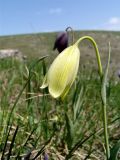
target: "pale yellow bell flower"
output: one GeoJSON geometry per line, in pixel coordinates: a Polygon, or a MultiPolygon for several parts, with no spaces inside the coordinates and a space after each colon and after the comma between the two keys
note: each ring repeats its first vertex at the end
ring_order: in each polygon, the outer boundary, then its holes
{"type": "Polygon", "coordinates": [[[77,45],[72,45],[61,52],[56,58],[51,65],[48,71],[48,72],[44,78],[44,80],[42,86],[39,88],[44,88],[48,87],[49,91],[50,94],[55,98],[61,97],[63,99],[66,95],[71,87],[76,77],[78,70],[80,57],[80,53],[79,49],[77,45]]]}

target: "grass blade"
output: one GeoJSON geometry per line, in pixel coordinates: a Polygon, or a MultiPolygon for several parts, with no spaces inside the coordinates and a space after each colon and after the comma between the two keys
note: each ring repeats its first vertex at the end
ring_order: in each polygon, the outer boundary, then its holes
{"type": "Polygon", "coordinates": [[[9,136],[11,128],[11,125],[8,132],[8,133],[6,137],[6,138],[4,146],[2,153],[1,160],[4,160],[5,148],[6,150],[7,143],[9,136]]]}
{"type": "Polygon", "coordinates": [[[110,156],[109,160],[117,160],[117,155],[120,149],[120,141],[118,141],[112,148],[110,152],[110,156]]]}
{"type": "Polygon", "coordinates": [[[45,143],[45,144],[38,152],[34,157],[32,160],[36,160],[37,157],[43,153],[47,145],[50,144],[51,141],[53,136],[45,143]]]}
{"type": "Polygon", "coordinates": [[[12,149],[14,145],[15,140],[18,130],[18,126],[17,126],[15,131],[11,142],[10,147],[8,154],[7,160],[9,160],[11,155],[12,149]]]}
{"type": "Polygon", "coordinates": [[[65,114],[66,125],[67,133],[66,138],[67,144],[69,149],[71,149],[72,145],[73,145],[74,137],[74,128],[73,123],[69,117],[68,114],[65,114]]]}

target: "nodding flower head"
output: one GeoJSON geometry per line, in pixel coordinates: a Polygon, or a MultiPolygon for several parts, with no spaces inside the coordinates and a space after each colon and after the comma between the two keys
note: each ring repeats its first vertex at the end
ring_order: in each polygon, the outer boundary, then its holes
{"type": "Polygon", "coordinates": [[[45,88],[48,87],[49,91],[50,94],[55,98],[61,97],[63,99],[66,95],[71,87],[74,81],[77,74],[78,69],[79,65],[80,53],[79,49],[77,45],[73,45],[60,52],[62,53],[58,55],[51,65],[45,77],[44,78],[43,84],[42,84],[41,88],[45,88]]]}
{"type": "Polygon", "coordinates": [[[60,54],[64,49],[68,47],[68,35],[67,31],[64,32],[62,32],[58,33],[57,37],[54,44],[53,50],[57,49],[60,54]]]}

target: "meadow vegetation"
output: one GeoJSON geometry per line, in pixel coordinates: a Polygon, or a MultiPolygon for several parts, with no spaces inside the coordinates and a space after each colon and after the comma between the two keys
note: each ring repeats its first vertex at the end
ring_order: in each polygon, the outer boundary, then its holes
{"type": "MultiPolygon", "coordinates": [[[[93,46],[87,41],[82,42],[80,49],[81,55],[79,71],[75,81],[69,93],[63,101],[59,99],[53,99],[49,94],[48,89],[42,90],[40,88],[41,84],[50,64],[57,55],[57,51],[53,51],[53,44],[55,39],[56,33],[40,33],[42,34],[20,35],[0,37],[0,49],[6,49],[10,48],[15,49],[19,49],[23,54],[27,56],[27,59],[22,61],[12,58],[0,59],[0,155],[1,159],[9,160],[20,159],[28,159],[33,160],[37,159],[52,160],[65,160],[69,159],[74,160],[105,160],[106,151],[105,147],[102,110],[101,91],[101,84],[93,46]]],[[[107,62],[108,54],[108,42],[111,41],[111,58],[109,72],[106,89],[107,105],[107,113],[109,140],[109,148],[110,146],[112,156],[110,160],[120,159],[120,155],[115,156],[115,149],[119,151],[120,141],[120,80],[116,73],[119,69],[120,63],[120,32],[89,31],[75,31],[75,40],[85,35],[90,35],[96,40],[100,53],[104,70],[107,62]]]]}

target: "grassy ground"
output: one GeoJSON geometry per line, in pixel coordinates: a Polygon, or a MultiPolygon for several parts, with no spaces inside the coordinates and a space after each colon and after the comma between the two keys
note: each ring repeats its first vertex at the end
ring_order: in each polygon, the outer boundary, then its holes
{"type": "MultiPolygon", "coordinates": [[[[87,42],[81,43],[81,61],[78,75],[74,84],[69,93],[64,101],[54,99],[49,95],[47,90],[40,90],[45,70],[48,69],[49,64],[53,59],[57,53],[52,51],[53,44],[56,33],[51,34],[44,33],[46,34],[28,35],[23,35],[8,37],[0,37],[0,48],[16,48],[22,51],[26,55],[28,56],[28,60],[23,62],[10,58],[8,59],[0,60],[0,136],[0,157],[4,159],[39,159],[62,160],[70,158],[74,160],[83,160],[87,159],[94,160],[105,160],[105,148],[103,127],[102,106],[100,91],[101,87],[101,84],[97,69],[95,62],[94,50],[93,50],[91,45],[87,42]],[[48,63],[45,67],[42,60],[36,63],[37,58],[47,54],[50,56],[44,60],[48,63]],[[32,69],[30,69],[32,65],[32,69]]],[[[107,89],[107,110],[109,134],[110,148],[120,140],[120,100],[119,96],[120,90],[120,83],[119,78],[115,78],[114,74],[110,74],[107,89]]],[[[75,32],[75,39],[84,35],[90,35],[95,38],[99,48],[100,48],[103,65],[106,64],[108,49],[108,42],[111,41],[112,50],[111,73],[115,70],[119,68],[119,46],[120,32],[75,32]]]]}

